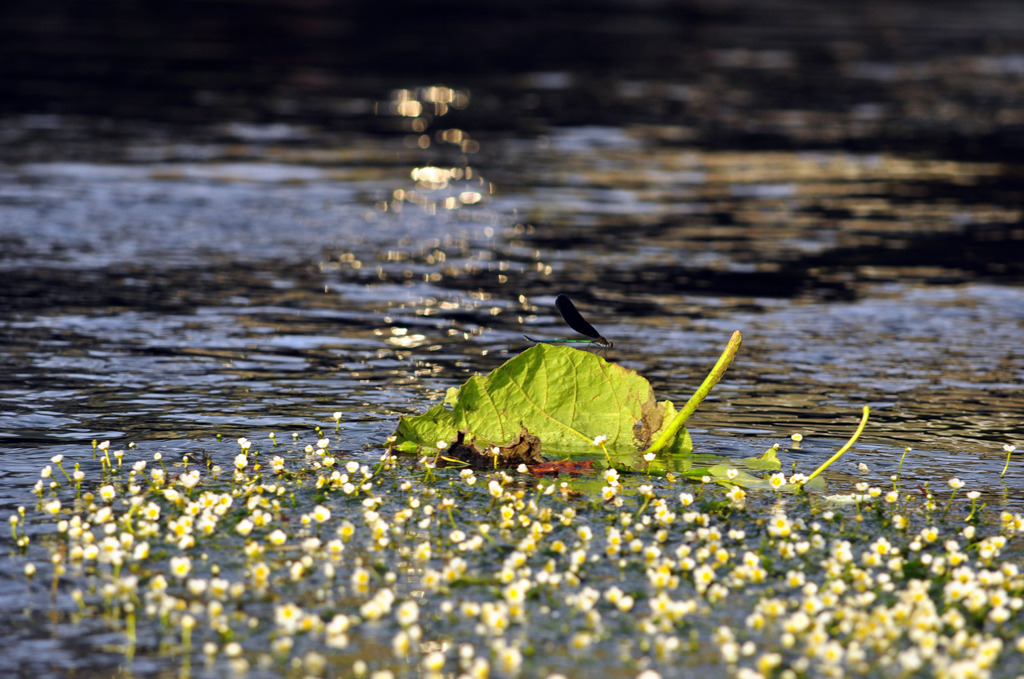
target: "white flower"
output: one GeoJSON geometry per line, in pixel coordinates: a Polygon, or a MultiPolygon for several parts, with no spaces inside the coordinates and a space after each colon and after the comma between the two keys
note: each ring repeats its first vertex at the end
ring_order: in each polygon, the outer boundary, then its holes
{"type": "Polygon", "coordinates": [[[425,656],[422,662],[422,666],[429,672],[434,673],[438,673],[443,667],[445,662],[445,658],[443,653],[439,651],[432,651],[425,656]]]}
{"type": "Polygon", "coordinates": [[[186,556],[175,556],[170,559],[171,574],[175,577],[181,579],[185,578],[191,570],[192,566],[191,560],[186,556]]]}
{"type": "Polygon", "coordinates": [[[734,486],[727,491],[726,495],[732,503],[732,504],[737,506],[742,505],[745,500],[746,494],[744,490],[738,486],[734,486]]]}
{"type": "Polygon", "coordinates": [[[396,621],[403,627],[407,627],[418,621],[419,609],[418,604],[412,600],[407,600],[397,607],[396,614],[396,621]]]}

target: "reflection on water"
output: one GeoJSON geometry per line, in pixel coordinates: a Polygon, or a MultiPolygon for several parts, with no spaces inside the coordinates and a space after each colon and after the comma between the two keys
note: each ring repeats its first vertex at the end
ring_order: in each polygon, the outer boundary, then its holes
{"type": "Polygon", "coordinates": [[[245,128],[242,148],[198,139],[151,148],[148,162],[134,143],[123,150],[130,163],[38,162],[4,167],[0,195],[9,283],[3,293],[5,316],[4,436],[32,468],[59,443],[104,438],[177,440],[311,425],[338,408],[352,415],[367,444],[381,441],[397,413],[415,411],[474,372],[487,371],[524,346],[523,329],[564,332],[551,304],[556,291],[570,292],[615,342],[614,359],[647,375],[663,397],[683,401],[700,380],[733,329],[745,332],[741,358],[693,424],[708,435],[698,446],[729,448],[728,437],[784,438],[796,430],[827,441],[819,456],[849,433],[861,403],[875,407],[868,438],[880,447],[967,451],[992,472],[1002,444],[1020,436],[1022,356],[1018,349],[1024,296],[1019,288],[970,283],[978,277],[1014,281],[1022,274],[1020,208],[1005,185],[1005,168],[994,164],[916,160],[887,155],[709,152],[672,145],[647,128],[565,128],[531,139],[494,139],[467,146],[470,134],[441,125],[450,99],[468,107],[469,92],[427,87],[396,92],[382,108],[399,126],[384,138],[349,135],[341,146],[281,145],[280,131],[245,128]],[[427,140],[410,144],[410,130],[427,140]]]}

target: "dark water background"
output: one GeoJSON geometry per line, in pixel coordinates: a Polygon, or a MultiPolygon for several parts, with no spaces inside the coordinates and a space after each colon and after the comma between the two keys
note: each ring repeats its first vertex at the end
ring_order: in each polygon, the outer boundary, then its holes
{"type": "MultiPolygon", "coordinates": [[[[420,411],[472,374],[489,370],[525,346],[521,334],[565,335],[551,304],[556,293],[567,292],[615,346],[609,356],[649,377],[660,399],[686,400],[736,328],[745,338],[738,360],[690,424],[700,451],[749,457],[777,441],[790,449],[782,458],[808,472],[843,443],[867,403],[873,419],[857,447],[830,477],[835,484],[887,481],[907,445],[906,478],[939,485],[956,473],[993,500],[1018,508],[1024,497],[1024,472],[1016,460],[1000,482],[1006,442],[1024,447],[1024,5],[1014,2],[779,2],[335,3],[311,2],[7,3],[0,10],[0,469],[0,515],[32,501],[30,487],[53,454],[89,461],[93,439],[173,454],[203,448],[217,455],[235,452],[234,440],[333,426],[332,412],[343,411],[343,439],[356,457],[388,436],[400,414],[420,411]]],[[[23,640],[1,668],[23,672],[33,653],[23,640]]],[[[25,604],[15,595],[0,603],[9,612],[25,604]]],[[[67,668],[82,664],[65,643],[67,668]]],[[[14,561],[0,578],[21,577],[14,561]]]]}

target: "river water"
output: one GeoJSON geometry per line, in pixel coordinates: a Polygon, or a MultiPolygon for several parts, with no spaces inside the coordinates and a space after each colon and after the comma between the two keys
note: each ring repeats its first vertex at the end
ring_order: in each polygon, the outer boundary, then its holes
{"type": "MultiPolygon", "coordinates": [[[[809,472],[846,440],[867,404],[873,416],[859,443],[830,475],[834,484],[888,480],[908,446],[904,477],[937,486],[956,474],[995,501],[1019,507],[1024,497],[1024,471],[1015,459],[1002,479],[1006,443],[1024,448],[1024,178],[1023,24],[1013,3],[985,3],[986,13],[906,3],[811,12],[799,3],[780,3],[769,17],[764,8],[614,4],[580,22],[571,2],[538,31],[524,15],[494,29],[492,46],[479,26],[500,9],[469,20],[478,59],[462,70],[446,65],[454,47],[407,55],[422,43],[404,43],[358,78],[341,69],[371,58],[355,49],[332,62],[324,37],[229,91],[239,53],[258,63],[258,49],[231,41],[193,16],[175,18],[184,37],[156,39],[134,62],[102,40],[104,29],[97,23],[61,24],[65,6],[55,2],[40,16],[12,13],[24,52],[41,57],[35,72],[7,70],[21,96],[5,104],[0,137],[0,514],[32,502],[31,487],[52,455],[86,463],[94,440],[174,453],[232,450],[227,441],[331,427],[339,410],[346,446],[370,458],[403,414],[421,412],[471,375],[488,371],[527,346],[521,335],[565,336],[552,299],[565,292],[615,346],[607,356],[647,376],[659,397],[685,402],[736,329],[745,335],[739,358],[689,424],[698,451],[746,457],[779,442],[785,463],[809,472]],[[76,66],[51,43],[31,47],[31,36],[80,34],[83,61],[76,66]],[[228,56],[196,65],[171,47],[220,44],[228,56]],[[510,54],[529,35],[535,49],[513,68],[486,65],[510,54]],[[141,76],[162,55],[169,65],[162,88],[141,76]],[[98,75],[88,64],[120,69],[123,80],[98,75]],[[577,54],[558,41],[584,34],[577,54]]],[[[255,24],[270,32],[277,8],[254,8],[255,24]]],[[[393,27],[399,38],[418,34],[407,18],[393,27]]],[[[310,28],[298,22],[280,30],[292,38],[310,28]]],[[[155,19],[144,12],[129,20],[151,29],[155,19]]]]}

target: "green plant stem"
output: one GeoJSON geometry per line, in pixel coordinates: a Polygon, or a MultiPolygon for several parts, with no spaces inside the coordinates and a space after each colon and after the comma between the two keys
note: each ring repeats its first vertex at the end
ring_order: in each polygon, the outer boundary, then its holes
{"type": "Polygon", "coordinates": [[[445,509],[447,509],[447,516],[452,526],[453,530],[458,529],[458,525],[454,518],[452,508],[453,507],[449,506],[445,509]]]}
{"type": "Polygon", "coordinates": [[[900,482],[902,478],[902,466],[905,459],[908,453],[911,449],[909,447],[905,447],[902,455],[899,462],[896,474],[897,479],[893,483],[894,490],[898,490],[900,486],[900,482]]]}
{"type": "Polygon", "coordinates": [[[135,606],[129,603],[126,607],[126,628],[127,646],[125,654],[129,663],[133,660],[137,642],[135,606]]]}
{"type": "Polygon", "coordinates": [[[735,330],[726,348],[709,374],[701,385],[655,442],[645,452],[657,453],[668,445],[708,394],[720,380],[736,355],[742,340],[741,333],[735,330]]]}
{"type": "Polygon", "coordinates": [[[939,519],[945,519],[952,506],[954,500],[958,490],[954,488],[944,509],[939,519]]]}
{"type": "Polygon", "coordinates": [[[979,507],[976,499],[972,499],[971,503],[970,514],[964,519],[965,523],[969,523],[973,521],[978,511],[983,510],[988,504],[983,504],[979,507]]]}
{"type": "Polygon", "coordinates": [[[640,509],[636,512],[634,516],[634,520],[638,519],[648,507],[650,501],[650,497],[644,496],[644,501],[640,509]]]}
{"type": "Polygon", "coordinates": [[[864,429],[869,419],[869,407],[865,405],[863,408],[863,412],[861,420],[855,432],[845,445],[815,471],[804,481],[802,485],[806,485],[837,460],[855,443],[864,429]]]}

